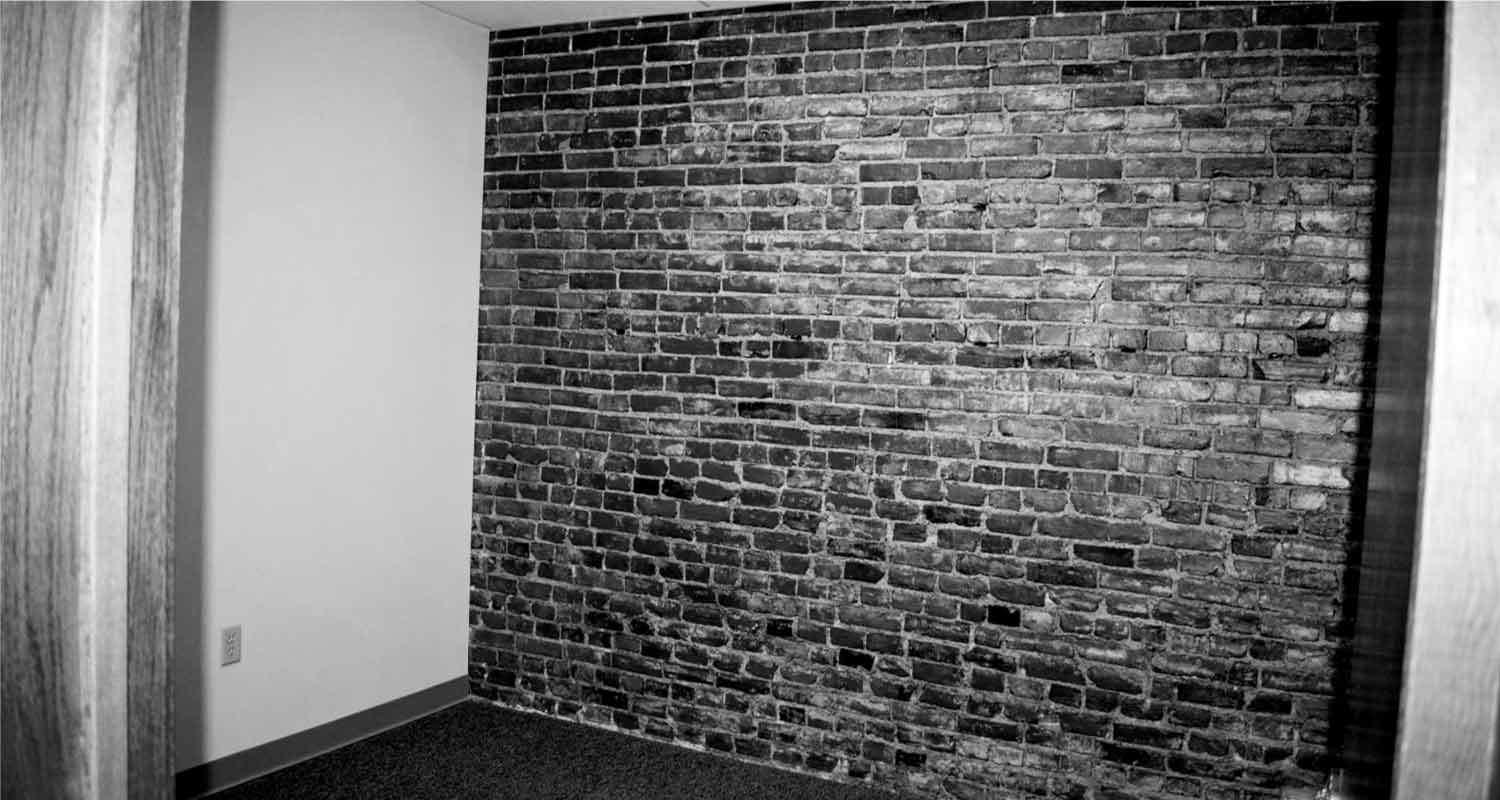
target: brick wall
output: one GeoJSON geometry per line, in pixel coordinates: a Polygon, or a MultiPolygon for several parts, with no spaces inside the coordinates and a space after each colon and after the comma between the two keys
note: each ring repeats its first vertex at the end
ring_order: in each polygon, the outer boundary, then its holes
{"type": "Polygon", "coordinates": [[[1271,797],[1325,781],[1336,668],[1349,630],[1342,600],[1368,380],[1366,328],[1374,187],[1377,5],[1150,7],[1009,2],[795,7],[500,33],[492,41],[475,461],[471,675],[475,693],[499,702],[848,780],[871,780],[920,797],[1271,797]]]}

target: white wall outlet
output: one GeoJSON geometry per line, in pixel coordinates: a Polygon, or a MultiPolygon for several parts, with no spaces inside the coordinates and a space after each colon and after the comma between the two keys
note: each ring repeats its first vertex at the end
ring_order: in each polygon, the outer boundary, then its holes
{"type": "Polygon", "coordinates": [[[242,628],[239,624],[222,629],[221,635],[221,666],[226,666],[240,662],[242,655],[242,628]]]}

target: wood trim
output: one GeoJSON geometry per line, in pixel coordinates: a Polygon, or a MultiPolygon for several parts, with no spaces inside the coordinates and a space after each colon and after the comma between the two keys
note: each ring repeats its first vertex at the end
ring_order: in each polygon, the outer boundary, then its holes
{"type": "Polygon", "coordinates": [[[1385,233],[1375,244],[1372,260],[1375,283],[1372,340],[1377,350],[1368,479],[1363,495],[1360,558],[1356,575],[1353,646],[1334,732],[1346,771],[1344,788],[1352,798],[1384,798],[1390,796],[1417,516],[1426,398],[1432,293],[1437,253],[1437,220],[1444,69],[1444,6],[1433,3],[1397,3],[1381,46],[1394,52],[1386,62],[1392,77],[1379,102],[1386,116],[1382,151],[1390,154],[1379,179],[1383,222],[1377,217],[1375,229],[1385,233]]]}
{"type": "Polygon", "coordinates": [[[1494,266],[1500,244],[1495,218],[1500,211],[1500,92],[1493,77],[1500,68],[1500,6],[1478,3],[1448,5],[1446,103],[1426,110],[1444,119],[1436,287],[1432,313],[1432,339],[1416,550],[1395,773],[1396,798],[1495,798],[1500,792],[1496,772],[1500,698],[1500,515],[1494,460],[1500,441],[1500,289],[1494,266]]]}
{"type": "Polygon", "coordinates": [[[0,512],[0,567],[4,572],[0,619],[3,665],[0,688],[0,796],[39,796],[49,788],[68,798],[92,793],[94,780],[84,727],[88,721],[84,669],[89,651],[73,625],[87,610],[80,576],[85,575],[84,486],[86,372],[83,364],[90,256],[96,249],[92,219],[100,202],[97,186],[71,182],[70,167],[91,174],[99,171],[90,158],[99,147],[82,134],[100,100],[98,89],[85,83],[72,93],[49,83],[48,69],[69,75],[99,72],[99,54],[71,44],[85,41],[92,28],[79,7],[29,4],[0,4],[3,62],[0,84],[0,183],[3,187],[5,230],[0,263],[0,371],[11,378],[2,382],[0,482],[6,492],[0,512]],[[49,135],[58,130],[74,131],[74,136],[49,135]]]}
{"type": "Polygon", "coordinates": [[[5,122],[0,143],[0,185],[5,185],[3,271],[0,275],[0,373],[7,376],[0,399],[0,471],[5,491],[0,523],[0,796],[22,798],[163,797],[170,789],[168,572],[175,380],[176,291],[185,5],[131,2],[99,4],[1,3],[0,106],[5,122]]]}
{"type": "Polygon", "coordinates": [[[172,659],[173,626],[171,609],[174,515],[181,200],[188,17],[187,3],[145,3],[140,38],[136,169],[136,219],[131,316],[130,436],[129,443],[128,662],[129,798],[170,798],[173,784],[172,659]]]}
{"type": "Polygon", "coordinates": [[[178,800],[190,800],[231,787],[358,741],[465,701],[469,695],[468,676],[460,676],[423,690],[289,736],[185,770],[177,775],[176,787],[178,800]]]}

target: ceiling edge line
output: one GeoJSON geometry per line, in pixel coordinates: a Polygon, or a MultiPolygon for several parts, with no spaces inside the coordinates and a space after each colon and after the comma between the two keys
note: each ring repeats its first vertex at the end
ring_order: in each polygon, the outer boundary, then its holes
{"type": "Polygon", "coordinates": [[[454,19],[462,21],[487,32],[495,30],[484,24],[452,12],[446,9],[437,6],[423,0],[417,0],[417,4],[454,19]]]}

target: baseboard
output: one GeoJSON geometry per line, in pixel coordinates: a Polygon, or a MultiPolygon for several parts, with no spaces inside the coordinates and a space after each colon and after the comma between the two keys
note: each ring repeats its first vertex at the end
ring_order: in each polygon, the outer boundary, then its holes
{"type": "Polygon", "coordinates": [[[177,800],[191,800],[219,791],[341,747],[464,701],[469,695],[469,678],[461,676],[420,691],[292,735],[179,772],[176,776],[175,788],[177,800]]]}

